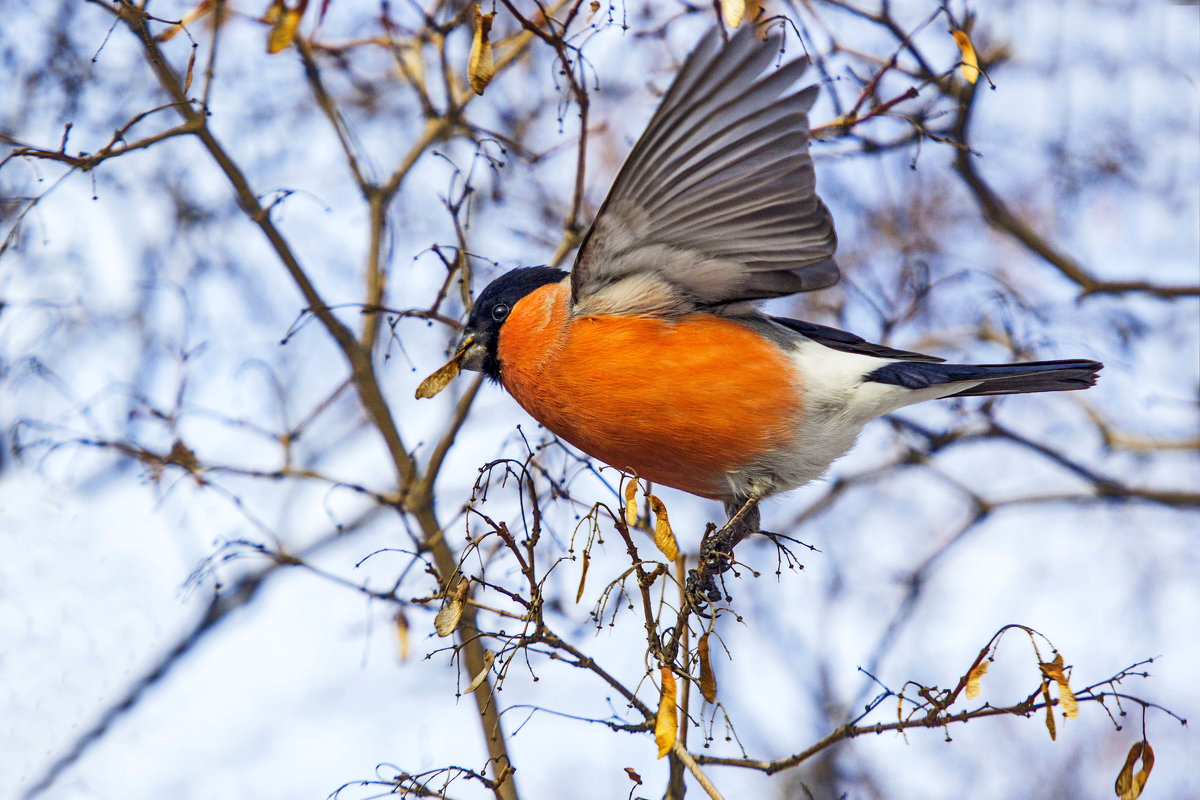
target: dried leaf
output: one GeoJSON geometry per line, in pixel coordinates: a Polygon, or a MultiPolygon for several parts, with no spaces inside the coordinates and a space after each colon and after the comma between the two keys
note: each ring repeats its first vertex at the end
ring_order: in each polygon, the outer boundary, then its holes
{"type": "Polygon", "coordinates": [[[1044,677],[1056,682],[1058,687],[1059,703],[1066,717],[1073,719],[1078,716],[1078,701],[1069,686],[1069,682],[1065,672],[1064,658],[1061,653],[1055,655],[1054,661],[1039,664],[1044,677]]]}
{"type": "Polygon", "coordinates": [[[624,491],[625,503],[624,511],[626,524],[631,527],[636,525],[638,517],[636,499],[638,488],[638,482],[635,480],[631,480],[626,483],[624,491]]]}
{"type": "Polygon", "coordinates": [[[468,589],[468,583],[464,580],[459,583],[451,600],[439,610],[435,618],[434,625],[436,633],[442,637],[450,636],[457,628],[461,618],[468,589]]]}
{"type": "Polygon", "coordinates": [[[178,24],[169,27],[157,35],[155,39],[160,42],[169,41],[188,25],[202,18],[211,12],[216,4],[216,0],[202,0],[185,15],[184,15],[178,24]]]}
{"type": "Polygon", "coordinates": [[[304,3],[294,8],[284,8],[273,24],[268,36],[267,49],[267,54],[276,54],[287,48],[295,38],[304,10],[304,3]]]}
{"type": "Polygon", "coordinates": [[[738,28],[745,17],[754,20],[757,16],[761,7],[761,0],[721,0],[721,10],[726,25],[731,28],[738,28]]]}
{"type": "Polygon", "coordinates": [[[705,700],[710,703],[714,703],[716,698],[716,683],[714,674],[711,666],[709,644],[710,633],[706,633],[700,637],[698,645],[698,652],[700,668],[700,691],[705,700]]]}
{"type": "Polygon", "coordinates": [[[584,592],[585,584],[588,571],[590,564],[590,558],[589,553],[585,550],[582,557],[582,569],[575,602],[579,603],[584,592]]]}
{"type": "Polygon", "coordinates": [[[474,340],[473,336],[464,341],[462,345],[449,361],[422,381],[415,393],[416,399],[429,399],[440,393],[461,371],[461,362],[467,350],[474,340]]]}
{"type": "Polygon", "coordinates": [[[478,95],[482,95],[486,87],[495,74],[492,46],[490,39],[490,34],[494,13],[482,13],[480,5],[476,3],[475,10],[475,29],[473,41],[468,60],[468,77],[471,87],[478,95]]]}
{"type": "Polygon", "coordinates": [[[662,692],[655,722],[655,739],[658,749],[657,757],[661,758],[672,750],[678,733],[678,718],[676,700],[676,680],[671,668],[665,666],[661,668],[662,692]]]}
{"type": "Polygon", "coordinates": [[[404,610],[398,610],[394,618],[399,649],[399,658],[401,662],[407,661],[409,655],[410,645],[410,625],[404,610]]]}
{"type": "Polygon", "coordinates": [[[1056,741],[1056,725],[1049,690],[1049,681],[1044,680],[1041,687],[1041,692],[1045,702],[1046,718],[1046,726],[1052,741],[1056,741]]]}
{"type": "Polygon", "coordinates": [[[967,33],[961,30],[952,30],[952,35],[961,52],[962,62],[960,70],[963,77],[969,84],[974,84],[980,76],[977,54],[967,33]]]}
{"type": "Polygon", "coordinates": [[[1059,701],[1065,717],[1072,719],[1077,718],[1078,714],[1078,702],[1074,694],[1065,679],[1058,684],[1059,692],[1059,701]]]}
{"type": "Polygon", "coordinates": [[[275,25],[282,16],[286,8],[284,0],[273,0],[261,17],[261,21],[269,25],[275,25]]]}
{"type": "Polygon", "coordinates": [[[452,600],[440,609],[435,618],[434,624],[435,630],[439,636],[443,637],[450,636],[456,629],[461,618],[463,607],[462,603],[457,600],[452,600]]]}
{"type": "Polygon", "coordinates": [[[1135,800],[1141,795],[1154,764],[1155,759],[1153,750],[1147,741],[1143,740],[1132,745],[1127,755],[1126,761],[1115,782],[1114,791],[1121,800],[1135,800]],[[1132,770],[1140,758],[1142,764],[1141,768],[1135,775],[1132,770]]]}
{"type": "Polygon", "coordinates": [[[1039,666],[1044,677],[1057,682],[1063,679],[1063,672],[1065,665],[1063,656],[1059,652],[1051,662],[1040,662],[1039,666]]]}
{"type": "Polygon", "coordinates": [[[189,91],[193,81],[194,75],[194,70],[196,58],[196,48],[192,47],[187,64],[183,88],[184,93],[189,91]]]}
{"type": "Polygon", "coordinates": [[[635,785],[642,785],[642,778],[636,771],[629,767],[625,767],[624,769],[631,781],[633,781],[635,785]]]}
{"type": "Polygon", "coordinates": [[[726,25],[732,28],[737,28],[740,24],[745,12],[745,4],[744,0],[721,0],[721,10],[726,25]]]}
{"type": "Polygon", "coordinates": [[[461,371],[461,358],[455,357],[426,378],[418,387],[415,393],[415,399],[429,399],[440,393],[461,371]]]}
{"type": "Polygon", "coordinates": [[[495,660],[495,653],[489,650],[485,650],[483,656],[483,664],[481,668],[468,685],[463,691],[463,694],[472,693],[482,685],[492,666],[495,660]]]}
{"type": "Polygon", "coordinates": [[[176,465],[190,472],[195,472],[200,469],[200,463],[193,450],[188,447],[180,440],[176,439],[173,443],[171,449],[166,458],[167,463],[176,465]]]}
{"type": "Polygon", "coordinates": [[[967,677],[967,681],[965,689],[965,698],[972,699],[976,697],[980,694],[980,683],[982,678],[987,671],[990,665],[990,661],[984,658],[970,670],[967,677]]]}
{"type": "Polygon", "coordinates": [[[659,498],[653,495],[648,496],[651,509],[655,516],[654,537],[655,544],[659,549],[669,560],[674,561],[678,558],[679,552],[676,538],[671,528],[665,506],[659,498]]]}

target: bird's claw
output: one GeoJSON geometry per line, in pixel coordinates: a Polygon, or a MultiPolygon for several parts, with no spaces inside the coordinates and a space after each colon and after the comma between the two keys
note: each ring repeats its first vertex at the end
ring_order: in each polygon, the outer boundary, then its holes
{"type": "Polygon", "coordinates": [[[709,524],[701,543],[698,568],[689,571],[685,587],[687,596],[697,612],[703,614],[710,604],[715,604],[723,599],[727,602],[731,600],[718,585],[718,578],[734,566],[734,546],[758,529],[759,516],[756,505],[749,503],[743,504],[728,504],[727,509],[731,515],[729,521],[719,529],[713,524],[709,524]]]}
{"type": "Polygon", "coordinates": [[[732,567],[733,563],[732,549],[722,536],[713,536],[713,529],[711,526],[702,542],[698,568],[689,571],[685,587],[687,595],[695,609],[701,614],[711,604],[730,599],[726,596],[718,585],[718,577],[732,567]]]}
{"type": "Polygon", "coordinates": [[[702,568],[689,570],[685,588],[687,598],[695,613],[707,618],[712,616],[708,611],[709,606],[718,602],[722,599],[722,593],[717,585],[716,578],[712,571],[707,569],[702,564],[702,568]]]}

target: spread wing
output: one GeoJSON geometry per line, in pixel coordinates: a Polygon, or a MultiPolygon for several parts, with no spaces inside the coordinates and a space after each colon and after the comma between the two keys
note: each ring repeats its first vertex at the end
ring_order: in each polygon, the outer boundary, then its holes
{"type": "Polygon", "coordinates": [[[621,170],[581,246],[571,277],[575,313],[640,314],[675,314],[823,288],[838,282],[839,272],[833,258],[837,239],[829,212],[816,194],[813,164],[807,149],[808,113],[819,91],[815,85],[795,92],[793,86],[809,65],[805,59],[770,68],[782,45],[779,34],[762,39],[762,30],[748,24],[724,44],[716,30],[709,33],[689,56],[621,170]]]}

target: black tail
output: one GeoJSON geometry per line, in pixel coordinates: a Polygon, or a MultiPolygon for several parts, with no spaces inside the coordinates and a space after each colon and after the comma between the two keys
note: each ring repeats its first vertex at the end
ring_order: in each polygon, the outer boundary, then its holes
{"type": "Polygon", "coordinates": [[[1088,360],[1066,360],[997,365],[965,365],[912,362],[899,362],[886,365],[865,376],[864,380],[903,386],[910,389],[921,389],[940,384],[964,381],[982,381],[979,385],[946,396],[992,395],[1087,389],[1095,384],[1098,371],[1104,366],[1100,363],[1088,360]]]}

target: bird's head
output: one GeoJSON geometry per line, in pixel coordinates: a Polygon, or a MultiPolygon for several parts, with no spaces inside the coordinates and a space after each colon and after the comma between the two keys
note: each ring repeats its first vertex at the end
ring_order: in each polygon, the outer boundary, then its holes
{"type": "Polygon", "coordinates": [[[494,280],[478,295],[464,328],[456,353],[447,363],[423,382],[417,392],[417,397],[432,397],[443,389],[460,369],[482,372],[494,380],[500,380],[500,363],[498,357],[500,330],[516,305],[524,298],[537,289],[548,284],[559,282],[569,274],[559,269],[547,267],[526,267],[512,270],[494,280]]]}

